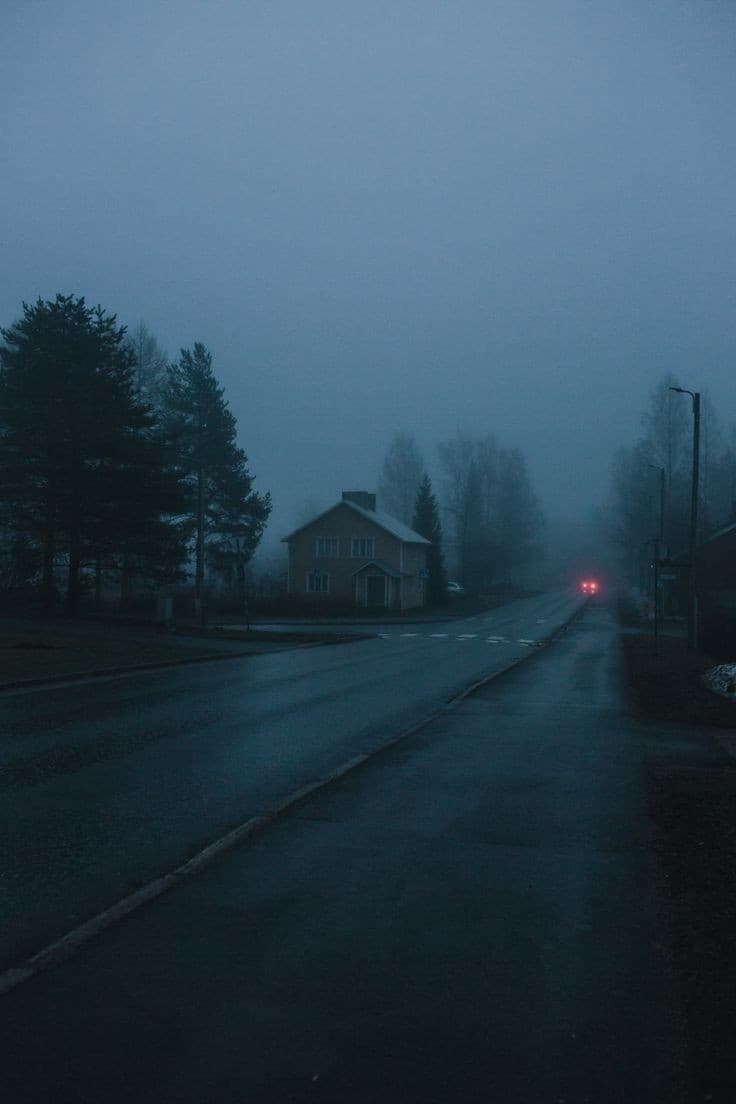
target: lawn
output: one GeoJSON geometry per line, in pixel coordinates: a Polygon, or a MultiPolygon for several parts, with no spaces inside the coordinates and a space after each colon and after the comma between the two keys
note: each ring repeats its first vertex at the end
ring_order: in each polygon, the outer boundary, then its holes
{"type": "Polygon", "coordinates": [[[206,640],[188,649],[168,643],[165,639],[148,641],[114,634],[106,627],[86,627],[81,633],[76,625],[65,625],[63,621],[37,618],[0,619],[0,686],[23,681],[68,676],[121,667],[135,667],[217,655],[217,649],[209,646],[206,640]]]}
{"type": "Polygon", "coordinates": [[[0,687],[28,680],[40,680],[103,672],[109,669],[141,667],[240,654],[237,648],[223,646],[223,642],[241,643],[245,654],[309,645],[349,643],[367,638],[370,634],[361,633],[277,632],[253,628],[249,630],[220,629],[202,630],[193,625],[179,626],[168,633],[155,631],[149,626],[125,626],[119,623],[92,620],[70,621],[54,618],[17,618],[0,618],[0,687]]]}

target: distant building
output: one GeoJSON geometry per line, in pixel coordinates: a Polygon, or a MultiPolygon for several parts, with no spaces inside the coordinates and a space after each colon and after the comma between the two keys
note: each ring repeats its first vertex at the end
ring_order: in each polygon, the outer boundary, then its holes
{"type": "Polygon", "coordinates": [[[376,509],[376,495],[367,492],[343,492],[341,501],[283,539],[289,545],[289,594],[317,604],[329,605],[329,601],[346,601],[358,607],[404,609],[425,605],[427,558],[430,542],[395,518],[376,509]]]}

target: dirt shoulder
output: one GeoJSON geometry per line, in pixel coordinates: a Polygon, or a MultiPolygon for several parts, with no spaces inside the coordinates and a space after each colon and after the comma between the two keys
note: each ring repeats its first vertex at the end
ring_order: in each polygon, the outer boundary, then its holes
{"type": "Polygon", "coordinates": [[[694,1101],[733,1101],[736,1097],[736,863],[736,760],[722,749],[736,729],[736,704],[707,690],[702,683],[702,672],[717,662],[703,653],[688,651],[682,637],[662,637],[655,655],[651,636],[624,631],[621,637],[631,711],[658,724],[652,731],[654,741],[668,723],[677,723],[669,749],[682,746],[682,752],[652,753],[646,774],[645,799],[650,832],[653,878],[661,924],[661,948],[673,980],[687,1044],[687,1099],[694,1101]]]}

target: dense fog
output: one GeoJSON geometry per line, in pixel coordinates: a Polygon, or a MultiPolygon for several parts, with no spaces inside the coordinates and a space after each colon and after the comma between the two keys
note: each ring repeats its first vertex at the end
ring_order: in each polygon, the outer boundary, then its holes
{"type": "Polygon", "coordinates": [[[198,341],[208,348],[259,491],[273,496],[261,556],[309,514],[336,501],[344,488],[377,490],[384,460],[397,433],[414,438],[443,503],[450,494],[439,448],[462,434],[522,453],[550,535],[564,540],[610,499],[612,459],[620,447],[634,447],[650,397],[668,371],[682,386],[707,392],[726,429],[736,417],[732,361],[736,336],[734,167],[736,10],[729,2],[590,5],[582,2],[406,3],[165,3],[71,0],[62,6],[7,0],[2,13],[4,60],[0,77],[5,159],[0,189],[4,225],[0,325],[11,326],[25,301],[81,294],[133,329],[143,320],[171,360],[198,341]]]}

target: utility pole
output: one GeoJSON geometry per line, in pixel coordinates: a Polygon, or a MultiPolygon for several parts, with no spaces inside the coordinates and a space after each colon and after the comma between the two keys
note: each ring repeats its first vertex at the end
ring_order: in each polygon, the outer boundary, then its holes
{"type": "Polygon", "coordinates": [[[664,528],[665,506],[665,471],[664,467],[659,468],[660,474],[660,505],[659,528],[659,539],[661,543],[664,543],[664,528]]]}
{"type": "Polygon", "coordinates": [[[700,393],[677,387],[671,387],[670,390],[691,395],[692,400],[693,422],[693,442],[690,531],[689,544],[688,617],[688,643],[691,648],[697,647],[698,637],[698,620],[696,578],[697,529],[698,517],[700,417],[700,393]]]}
{"type": "Polygon", "coordinates": [[[205,482],[204,440],[205,428],[205,413],[203,409],[203,396],[200,392],[197,401],[197,518],[195,564],[195,615],[203,629],[206,627],[206,612],[203,595],[204,585],[204,532],[205,520],[204,516],[205,482]]]}
{"type": "Polygon", "coordinates": [[[665,491],[665,468],[654,464],[647,465],[659,472],[660,482],[659,525],[658,538],[652,542],[654,549],[653,562],[654,584],[654,650],[656,655],[658,651],[658,636],[659,624],[663,613],[661,595],[660,567],[662,558],[666,556],[664,541],[665,491]]]}

